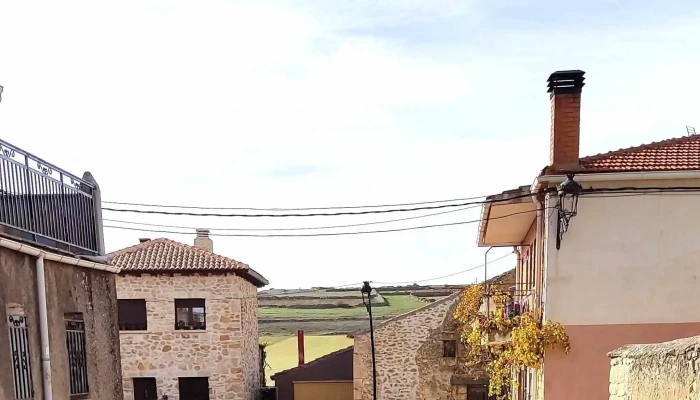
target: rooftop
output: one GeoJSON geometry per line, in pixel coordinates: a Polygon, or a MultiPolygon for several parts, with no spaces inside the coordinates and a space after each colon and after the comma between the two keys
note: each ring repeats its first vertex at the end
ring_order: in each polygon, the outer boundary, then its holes
{"type": "MultiPolygon", "coordinates": [[[[700,170],[700,134],[697,134],[655,142],[638,146],[621,149],[601,154],[580,158],[579,162],[581,169],[576,173],[602,173],[625,172],[658,172],[677,171],[700,170]]],[[[549,167],[544,170],[544,175],[558,174],[564,171],[553,170],[549,167]]]]}
{"type": "Polygon", "coordinates": [[[107,254],[109,263],[120,268],[122,274],[137,273],[204,273],[231,272],[244,278],[258,287],[264,286],[268,284],[267,280],[246,264],[196,247],[164,238],[148,240],[133,246],[107,254]]]}

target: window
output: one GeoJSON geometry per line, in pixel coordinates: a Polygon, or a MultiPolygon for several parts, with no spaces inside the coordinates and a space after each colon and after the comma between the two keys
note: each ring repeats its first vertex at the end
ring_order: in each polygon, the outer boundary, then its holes
{"type": "Polygon", "coordinates": [[[82,313],[65,314],[66,339],[68,355],[68,362],[70,386],[70,392],[71,396],[78,395],[84,395],[89,393],[88,376],[87,372],[86,351],[85,325],[82,313]]]}
{"type": "Polygon", "coordinates": [[[147,330],[147,318],[146,303],[144,299],[135,299],[121,300],[118,300],[118,309],[119,329],[123,331],[136,330],[147,330]]]}
{"type": "Polygon", "coordinates": [[[178,378],[179,398],[185,400],[209,400],[209,391],[208,378],[178,378]]]}
{"type": "Polygon", "coordinates": [[[456,357],[456,340],[443,340],[443,357],[448,357],[452,358],[456,357]]]}
{"type": "Polygon", "coordinates": [[[175,299],[175,330],[202,330],[206,329],[205,299],[175,299]]]}
{"type": "Polygon", "coordinates": [[[158,400],[157,393],[157,387],[155,378],[133,378],[134,400],[158,400]]]}
{"type": "Polygon", "coordinates": [[[14,383],[14,393],[16,399],[29,399],[33,398],[33,385],[31,371],[27,325],[26,317],[22,315],[8,315],[8,321],[14,383]]]}

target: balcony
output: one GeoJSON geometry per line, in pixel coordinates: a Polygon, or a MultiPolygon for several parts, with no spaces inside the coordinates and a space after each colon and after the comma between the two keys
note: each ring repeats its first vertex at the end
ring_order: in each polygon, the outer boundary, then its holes
{"type": "Polygon", "coordinates": [[[15,146],[0,140],[0,232],[44,246],[56,248],[80,255],[99,255],[104,253],[101,212],[100,188],[89,173],[79,178],[15,146]]]}

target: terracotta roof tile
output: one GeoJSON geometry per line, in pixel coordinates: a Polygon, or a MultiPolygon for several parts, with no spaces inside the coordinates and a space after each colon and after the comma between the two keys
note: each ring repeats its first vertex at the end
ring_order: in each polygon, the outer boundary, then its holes
{"type": "MultiPolygon", "coordinates": [[[[700,170],[700,135],[690,135],[634,147],[622,149],[592,156],[581,158],[580,163],[581,168],[578,173],[631,172],[666,171],[700,170]]],[[[559,172],[547,168],[545,174],[551,174],[559,172]]]]}
{"type": "Polygon", "coordinates": [[[190,272],[205,271],[209,272],[216,271],[246,271],[250,269],[248,265],[226,257],[218,255],[195,247],[163,238],[148,241],[108,254],[107,257],[110,264],[120,267],[123,273],[143,271],[144,272],[190,272]]]}

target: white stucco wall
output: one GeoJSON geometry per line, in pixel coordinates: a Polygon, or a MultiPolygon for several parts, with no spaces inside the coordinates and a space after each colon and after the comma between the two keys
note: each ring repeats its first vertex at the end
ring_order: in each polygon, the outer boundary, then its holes
{"type": "MultiPolygon", "coordinates": [[[[625,194],[585,195],[580,197],[577,216],[572,219],[568,232],[564,234],[560,250],[556,249],[557,212],[551,209],[547,209],[547,220],[546,295],[545,318],[567,325],[589,325],[700,322],[700,315],[695,305],[700,302],[700,220],[700,192],[696,193],[652,194],[641,196],[625,194]]],[[[700,181],[660,181],[585,183],[584,187],[609,187],[700,186],[700,181]]],[[[554,207],[556,196],[547,200],[546,207],[554,207]]]]}

